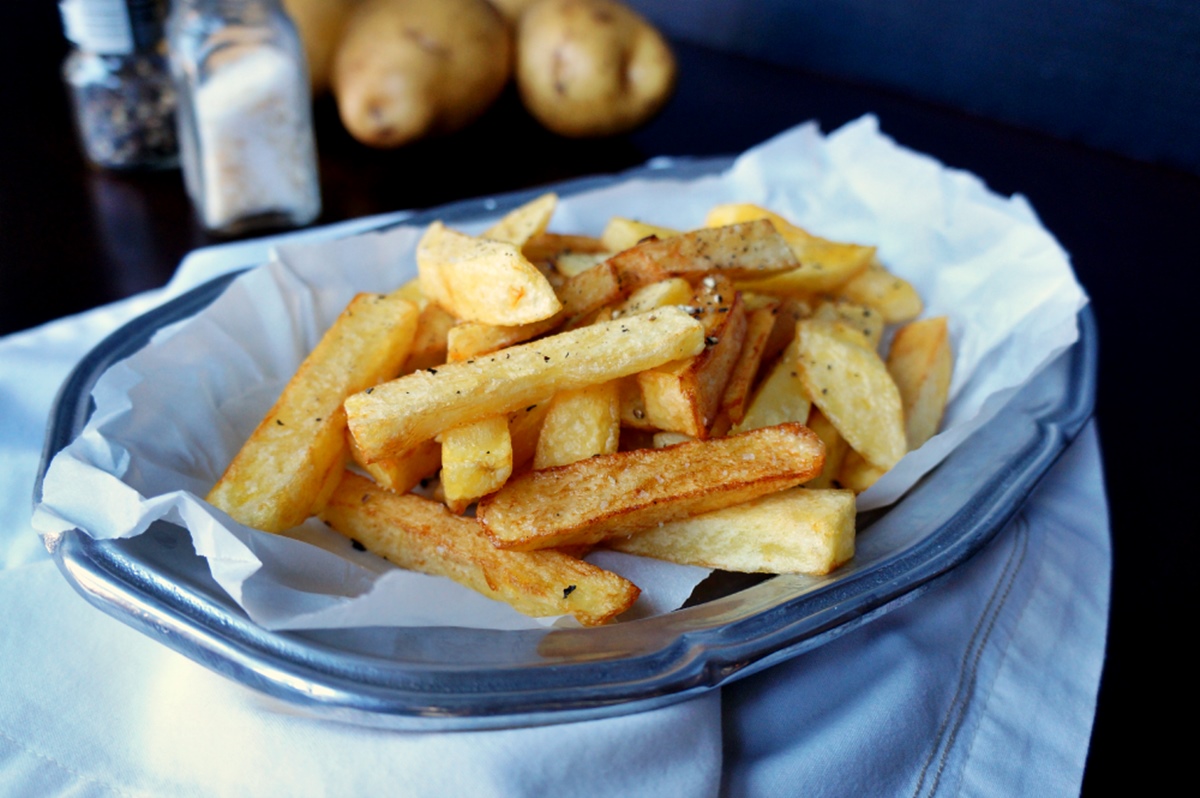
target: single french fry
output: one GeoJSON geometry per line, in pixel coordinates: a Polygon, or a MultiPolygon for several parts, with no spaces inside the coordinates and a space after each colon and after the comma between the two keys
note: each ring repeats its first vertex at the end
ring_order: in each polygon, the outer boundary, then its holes
{"type": "Polygon", "coordinates": [[[879,355],[872,349],[852,342],[831,329],[828,323],[805,319],[798,324],[798,363],[800,376],[807,394],[848,443],[874,465],[886,470],[896,464],[907,451],[903,412],[899,390],[879,355]]]}
{"type": "Polygon", "coordinates": [[[854,556],[856,506],[853,492],[848,490],[819,490],[797,487],[709,513],[669,522],[626,537],[612,537],[605,542],[608,547],[621,551],[682,564],[715,568],[733,572],[825,575],[849,560],[854,556]]]}
{"type": "Polygon", "coordinates": [[[614,311],[615,315],[626,315],[639,313],[670,305],[688,305],[694,300],[694,289],[685,279],[676,277],[663,280],[645,285],[632,292],[614,311]]]}
{"type": "Polygon", "coordinates": [[[347,471],[321,516],[335,530],[396,565],[406,569],[449,578],[492,599],[505,602],[521,613],[535,617],[571,615],[587,627],[609,622],[632,606],[641,591],[626,579],[558,551],[526,552],[503,551],[494,547],[475,519],[453,515],[440,503],[412,494],[397,495],[383,490],[365,478],[347,471]]]}
{"type": "Polygon", "coordinates": [[[533,468],[540,469],[563,465],[600,454],[612,454],[618,450],[620,427],[619,386],[617,380],[558,393],[552,400],[537,443],[533,468]]]}
{"type": "Polygon", "coordinates": [[[432,367],[445,362],[447,357],[447,341],[449,333],[458,321],[448,312],[437,303],[427,303],[420,313],[412,348],[402,369],[401,373],[432,367]]]}
{"type": "Polygon", "coordinates": [[[446,357],[444,362],[453,362],[465,360],[493,353],[509,346],[527,341],[554,329],[562,323],[561,312],[547,319],[526,324],[507,326],[493,325],[476,322],[465,322],[448,329],[446,337],[446,357]]]}
{"type": "Polygon", "coordinates": [[[904,411],[908,446],[910,450],[918,448],[937,433],[944,413],[948,397],[953,365],[947,318],[937,317],[912,322],[900,328],[893,338],[886,365],[899,390],[904,411]]]}
{"type": "Polygon", "coordinates": [[[849,448],[847,443],[837,430],[821,412],[819,408],[813,406],[806,425],[815,432],[824,444],[826,453],[824,466],[821,473],[805,484],[808,489],[822,489],[835,487],[840,470],[849,448]]]}
{"type": "Polygon", "coordinates": [[[298,368],[280,396],[207,496],[207,500],[242,524],[269,532],[281,532],[301,523],[319,509],[336,484],[348,456],[345,434],[347,423],[341,402],[348,396],[398,372],[410,352],[419,312],[414,304],[392,295],[360,294],[353,299],[298,368]]]}
{"type": "Polygon", "coordinates": [[[837,483],[847,489],[851,489],[856,495],[870,488],[887,470],[871,463],[858,452],[850,448],[846,453],[837,476],[837,483]]]}
{"type": "Polygon", "coordinates": [[[651,239],[618,253],[607,262],[615,267],[627,291],[672,276],[701,277],[708,274],[720,273],[731,279],[740,280],[763,277],[797,268],[797,262],[789,246],[766,219],[719,227],[704,228],[666,239],[651,239]]]}
{"type": "Polygon", "coordinates": [[[522,247],[533,238],[544,233],[557,206],[558,196],[552,192],[541,195],[511,211],[479,237],[510,243],[522,247]]]}
{"type": "Polygon", "coordinates": [[[679,235],[680,231],[670,228],[646,223],[623,217],[615,216],[610,218],[601,235],[601,240],[607,249],[613,252],[619,252],[632,247],[644,240],[651,237],[666,239],[679,235]]]}
{"type": "Polygon", "coordinates": [[[507,415],[499,414],[445,430],[440,436],[442,465],[440,477],[446,505],[454,512],[461,513],[479,498],[500,488],[512,473],[512,446],[507,415]]]}
{"type": "Polygon", "coordinates": [[[802,381],[797,364],[799,352],[799,342],[794,334],[792,342],[774,364],[755,392],[742,419],[732,428],[735,433],[791,422],[806,423],[810,414],[811,401],[802,381]]]}
{"type": "Polygon", "coordinates": [[[441,445],[435,440],[426,441],[413,449],[398,456],[372,463],[365,463],[361,454],[352,437],[347,433],[346,438],[350,447],[351,459],[361,468],[368,472],[377,483],[388,490],[398,493],[407,493],[427,479],[437,473],[441,465],[441,445]]]}
{"type": "Polygon", "coordinates": [[[522,254],[517,246],[506,242],[477,238],[450,229],[436,220],[427,229],[418,243],[416,257],[422,292],[459,319],[502,325],[523,324],[551,317],[562,307],[547,278],[522,254]]]}
{"type": "Polygon", "coordinates": [[[731,436],[684,443],[660,449],[641,449],[601,455],[560,467],[533,471],[512,479],[502,489],[480,501],[475,512],[496,545],[518,551],[597,542],[614,535],[626,535],[658,524],[723,508],[802,483],[820,472],[824,455],[820,439],[803,424],[787,424],[731,436]]]}
{"type": "Polygon", "coordinates": [[[550,400],[545,400],[530,405],[509,414],[509,428],[512,452],[512,464],[513,474],[521,473],[531,467],[536,451],[541,429],[550,405],[550,400]]]}
{"type": "Polygon", "coordinates": [[[740,423],[745,415],[750,393],[760,366],[765,346],[774,326],[779,303],[773,303],[750,312],[747,317],[746,330],[741,350],[731,371],[730,376],[721,400],[721,410],[733,426],[740,423]]]}
{"type": "Polygon", "coordinates": [[[668,307],[656,311],[584,327],[515,346],[486,357],[447,364],[439,369],[416,372],[347,397],[345,404],[350,428],[368,463],[402,452],[446,429],[492,415],[514,411],[562,391],[604,382],[699,353],[705,347],[703,325],[678,308],[668,307]]]}
{"type": "Polygon", "coordinates": [[[696,315],[705,326],[706,344],[704,351],[689,359],[642,371],[637,376],[647,420],[657,429],[680,432],[696,438],[707,437],[710,427],[716,419],[730,374],[742,347],[746,328],[745,308],[740,296],[727,280],[713,282],[712,287],[699,289],[694,296],[696,315]]]}
{"type": "Polygon", "coordinates": [[[561,256],[568,254],[582,254],[609,253],[599,238],[584,235],[543,232],[531,237],[522,247],[523,254],[532,262],[544,261],[556,263],[561,256]]]}
{"type": "Polygon", "coordinates": [[[923,310],[922,300],[912,284],[887,270],[876,258],[872,258],[867,269],[838,288],[835,294],[850,301],[876,308],[880,311],[885,322],[889,324],[903,323],[917,318],[923,310]]]}
{"type": "Polygon", "coordinates": [[[874,247],[832,241],[812,234],[775,213],[751,204],[728,204],[714,207],[707,216],[705,224],[711,227],[761,219],[770,220],[792,249],[799,264],[798,268],[761,281],[748,282],[738,285],[740,289],[775,294],[798,294],[830,291],[837,288],[866,269],[875,252],[874,247]]]}
{"type": "Polygon", "coordinates": [[[818,303],[813,311],[812,318],[819,320],[840,324],[858,333],[862,337],[854,341],[878,351],[885,324],[882,314],[872,307],[844,300],[826,300],[818,303]]]}

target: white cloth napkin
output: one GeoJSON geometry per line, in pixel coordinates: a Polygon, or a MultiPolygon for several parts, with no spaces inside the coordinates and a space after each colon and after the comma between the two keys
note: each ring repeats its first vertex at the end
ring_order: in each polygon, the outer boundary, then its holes
{"type": "Polygon", "coordinates": [[[1112,555],[1095,428],[1089,426],[1015,519],[983,552],[915,599],[830,644],[695,700],[660,710],[599,721],[491,732],[407,733],[381,731],[302,717],[194,663],[102,614],[76,595],[46,556],[29,524],[31,493],[50,401],[73,363],[115,326],[220,269],[258,261],[260,253],[241,247],[189,258],[168,288],[0,340],[0,678],[0,795],[496,795],[763,796],[784,795],[1071,795],[1079,793],[1103,656],[1112,555]]]}

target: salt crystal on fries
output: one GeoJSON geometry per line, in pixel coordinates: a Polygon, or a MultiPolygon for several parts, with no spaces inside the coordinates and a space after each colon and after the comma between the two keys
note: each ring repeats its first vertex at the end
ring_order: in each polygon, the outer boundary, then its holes
{"type": "Polygon", "coordinates": [[[699,353],[705,347],[703,325],[678,308],[670,308],[584,327],[512,347],[492,355],[410,374],[348,397],[345,404],[350,430],[368,463],[396,454],[438,434],[443,430],[495,414],[508,413],[543,400],[563,390],[604,382],[699,353]]]}
{"type": "Polygon", "coordinates": [[[476,515],[497,546],[521,551],[601,541],[613,535],[628,534],[666,522],[734,505],[802,483],[820,473],[825,452],[818,436],[802,424],[786,424],[731,436],[683,443],[660,449],[640,449],[598,456],[555,468],[529,472],[508,482],[505,487],[480,501],[476,515]]]}

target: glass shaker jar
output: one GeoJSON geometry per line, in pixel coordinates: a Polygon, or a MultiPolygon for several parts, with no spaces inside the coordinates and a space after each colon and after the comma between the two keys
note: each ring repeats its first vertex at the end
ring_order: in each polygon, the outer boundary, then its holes
{"type": "Polygon", "coordinates": [[[306,60],[296,29],[277,0],[173,0],[166,28],[172,72],[179,98],[179,135],[183,170],[188,193],[203,224],[212,232],[231,235],[262,228],[305,225],[320,213],[320,194],[306,60]]]}
{"type": "Polygon", "coordinates": [[[163,30],[165,0],[60,0],[59,8],[66,37],[73,45],[61,70],[70,93],[78,137],[84,154],[94,165],[112,169],[139,169],[172,168],[178,164],[175,112],[175,94],[168,67],[163,30]]]}

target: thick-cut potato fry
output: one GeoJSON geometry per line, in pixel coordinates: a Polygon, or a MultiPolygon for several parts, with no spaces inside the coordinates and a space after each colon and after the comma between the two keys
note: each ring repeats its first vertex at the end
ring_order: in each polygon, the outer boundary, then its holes
{"type": "Polygon", "coordinates": [[[297,370],[278,399],[207,496],[207,500],[242,524],[269,532],[281,532],[299,524],[318,510],[334,487],[348,456],[345,434],[347,421],[341,404],[346,397],[398,372],[410,352],[419,311],[411,302],[392,296],[360,293],[349,304],[297,370]]]}
{"type": "Polygon", "coordinates": [[[457,323],[456,318],[436,303],[427,303],[420,313],[412,347],[401,373],[405,373],[438,365],[446,361],[448,335],[457,323]]]}
{"type": "Polygon", "coordinates": [[[666,523],[626,537],[609,538],[605,545],[617,550],[677,563],[715,568],[733,572],[827,574],[853,557],[855,536],[855,494],[848,490],[815,490],[797,487],[709,513],[666,523]]]}
{"type": "Polygon", "coordinates": [[[495,354],[405,376],[348,397],[345,403],[350,429],[369,463],[404,451],[444,430],[498,413],[509,413],[562,391],[610,380],[697,354],[705,347],[703,325],[678,308],[668,307],[656,311],[588,326],[512,347],[495,354]]]}
{"type": "Polygon", "coordinates": [[[473,237],[448,228],[438,220],[427,228],[418,244],[416,255],[422,293],[460,319],[502,325],[524,324],[551,317],[562,307],[548,279],[513,244],[473,237]]]}
{"type": "Polygon", "coordinates": [[[836,482],[845,488],[853,491],[857,494],[869,489],[887,470],[871,463],[855,450],[849,449],[846,453],[838,473],[836,482]]]}
{"type": "Polygon", "coordinates": [[[553,193],[546,193],[513,210],[484,232],[480,237],[509,243],[521,248],[534,237],[544,233],[557,206],[557,195],[553,193]]]}
{"type": "Polygon", "coordinates": [[[849,327],[862,336],[854,342],[865,345],[872,349],[878,350],[885,324],[882,314],[872,307],[842,300],[819,302],[813,311],[812,318],[841,324],[849,327]]]}
{"type": "Polygon", "coordinates": [[[453,512],[461,513],[478,498],[497,489],[504,484],[512,472],[512,448],[508,416],[499,414],[445,430],[440,436],[442,467],[440,477],[446,503],[453,512]]]}
{"type": "Polygon", "coordinates": [[[592,268],[598,264],[611,258],[614,253],[605,251],[601,252],[565,252],[555,255],[551,261],[554,268],[559,274],[566,278],[573,277],[592,268]]]}
{"type": "Polygon", "coordinates": [[[411,494],[398,495],[387,492],[362,477],[347,471],[321,516],[335,530],[402,568],[449,578],[488,597],[505,602],[523,614],[540,617],[572,614],[585,627],[606,623],[633,606],[640,589],[622,577],[556,551],[528,552],[503,551],[494,547],[476,520],[451,514],[439,503],[411,494]]]}
{"type": "Polygon", "coordinates": [[[730,424],[735,425],[741,422],[745,415],[749,395],[760,366],[766,344],[775,323],[778,302],[750,312],[747,317],[746,330],[741,350],[733,367],[721,401],[721,411],[729,420],[730,424]]]}
{"type": "Polygon", "coordinates": [[[668,278],[661,281],[645,285],[631,293],[627,299],[616,308],[615,315],[625,315],[638,313],[669,305],[687,305],[694,300],[694,289],[684,278],[668,278]]]}
{"type": "Polygon", "coordinates": [[[872,258],[867,269],[838,288],[837,295],[856,303],[876,308],[882,313],[884,321],[889,324],[903,323],[915,319],[923,310],[922,300],[912,284],[888,271],[876,258],[872,258]]]}
{"type": "Polygon", "coordinates": [[[614,265],[627,291],[672,276],[700,277],[707,274],[720,273],[731,279],[759,278],[796,268],[797,263],[791,250],[769,221],[760,220],[712,228],[704,228],[667,239],[651,239],[618,253],[607,262],[614,265]]]}
{"type": "Polygon", "coordinates": [[[559,393],[552,401],[539,437],[534,462],[535,470],[563,465],[600,454],[612,454],[618,450],[620,427],[619,386],[617,380],[559,393]]]}
{"type": "Polygon", "coordinates": [[[347,433],[346,438],[350,447],[351,456],[356,465],[368,472],[378,484],[393,492],[400,493],[407,493],[428,478],[437,473],[441,466],[441,444],[435,440],[429,440],[400,455],[373,463],[366,463],[352,436],[347,433]]]}
{"type": "Polygon", "coordinates": [[[690,442],[660,449],[641,449],[594,457],[552,469],[532,471],[509,481],[504,488],[480,501],[476,514],[497,546],[525,550],[598,542],[612,535],[626,535],[666,522],[720,509],[799,484],[820,473],[824,457],[823,446],[814,432],[799,424],[787,424],[737,435],[690,442]]]}
{"type": "Polygon", "coordinates": [[[707,437],[712,424],[716,419],[730,374],[742,347],[746,326],[744,305],[739,295],[726,280],[718,288],[716,279],[711,277],[714,287],[697,291],[694,297],[698,318],[705,325],[706,349],[693,358],[640,372],[637,377],[647,418],[655,428],[666,431],[676,431],[698,438],[707,437]]]}
{"type": "Polygon", "coordinates": [[[764,349],[759,376],[760,380],[765,378],[765,373],[775,362],[795,338],[797,323],[802,319],[812,317],[812,305],[808,299],[795,297],[782,297],[773,329],[764,349]]]}
{"type": "Polygon", "coordinates": [[[796,269],[760,282],[747,283],[738,287],[766,293],[785,294],[823,292],[835,289],[866,269],[875,252],[874,247],[832,241],[813,235],[775,213],[751,204],[728,204],[714,207],[707,216],[706,223],[709,227],[768,218],[791,247],[800,265],[796,269]]]}
{"type": "Polygon", "coordinates": [[[671,228],[655,225],[618,216],[613,216],[607,223],[601,235],[601,240],[607,249],[613,252],[619,252],[632,247],[644,240],[651,237],[666,239],[679,235],[680,231],[671,228]]]}
{"type": "Polygon", "coordinates": [[[905,415],[908,446],[910,450],[918,448],[937,433],[946,406],[952,374],[953,363],[946,317],[936,317],[912,322],[899,329],[892,340],[887,362],[887,366],[899,390],[905,415]]]}
{"type": "Polygon", "coordinates": [[[541,428],[550,405],[550,399],[527,406],[509,414],[509,429],[511,442],[513,474],[521,473],[532,465],[540,435],[541,428]]]}
{"type": "Polygon", "coordinates": [[[902,405],[899,392],[882,359],[874,350],[852,342],[830,329],[828,323],[806,320],[798,323],[798,365],[801,379],[810,398],[852,447],[873,464],[885,470],[895,465],[907,451],[902,405]]]}
{"type": "Polygon", "coordinates": [[[825,461],[822,473],[804,485],[810,489],[822,489],[834,487],[838,483],[837,479],[843,462],[849,450],[849,445],[837,430],[821,412],[819,408],[812,407],[807,424],[821,439],[825,446],[825,461]]]}
{"type": "Polygon", "coordinates": [[[789,422],[806,423],[810,413],[811,401],[800,377],[797,361],[799,353],[799,344],[794,333],[792,342],[771,368],[768,374],[759,385],[741,421],[732,427],[734,432],[742,432],[789,422]]]}
{"type": "Polygon", "coordinates": [[[449,329],[446,334],[446,356],[442,362],[456,362],[492,353],[509,346],[527,341],[556,328],[562,323],[562,314],[556,314],[547,319],[526,324],[509,326],[494,325],[477,322],[464,322],[449,329]]]}
{"type": "Polygon", "coordinates": [[[592,254],[608,252],[599,238],[589,236],[548,232],[543,232],[531,237],[522,247],[523,254],[531,261],[555,261],[564,254],[592,254]]]}

